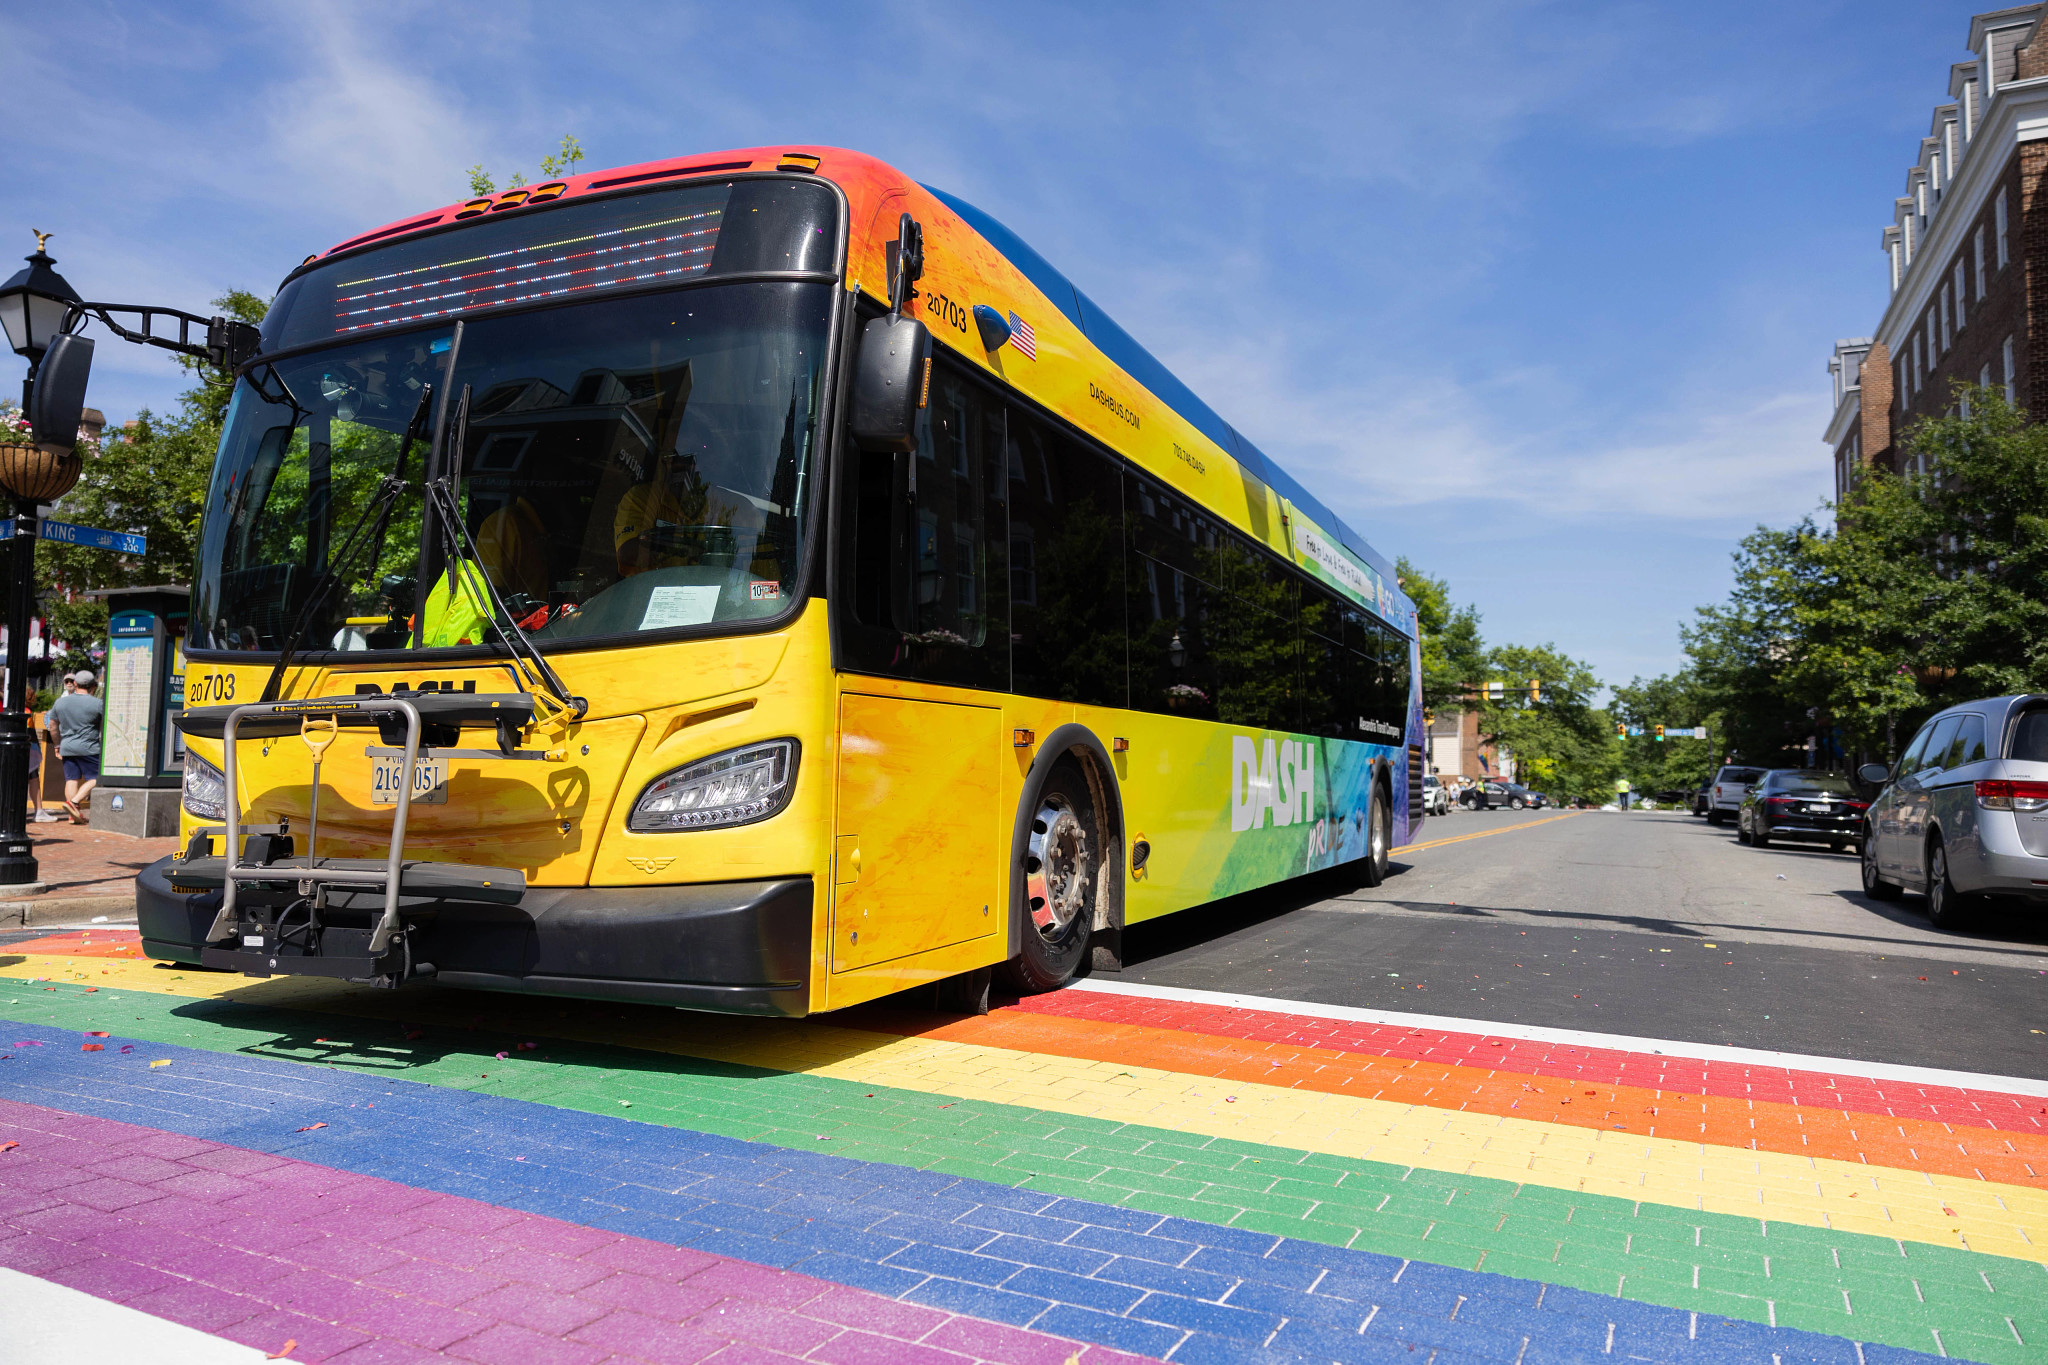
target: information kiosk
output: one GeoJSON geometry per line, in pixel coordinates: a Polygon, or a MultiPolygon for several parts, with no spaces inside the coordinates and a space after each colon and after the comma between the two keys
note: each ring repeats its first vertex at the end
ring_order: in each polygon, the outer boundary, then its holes
{"type": "Polygon", "coordinates": [[[101,776],[91,800],[90,820],[93,827],[146,838],[176,835],[184,754],[182,734],[170,720],[184,706],[184,642],[189,611],[189,589],[178,584],[107,590],[93,594],[107,601],[110,621],[101,695],[105,706],[101,776]]]}

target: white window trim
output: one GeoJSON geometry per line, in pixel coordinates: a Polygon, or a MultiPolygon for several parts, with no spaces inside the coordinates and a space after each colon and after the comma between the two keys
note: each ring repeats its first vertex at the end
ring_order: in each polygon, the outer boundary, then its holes
{"type": "Polygon", "coordinates": [[[2001,188],[1995,202],[1996,254],[1997,267],[2002,270],[2010,261],[2008,200],[2006,189],[2001,188]]]}
{"type": "Polygon", "coordinates": [[[1950,292],[1953,298],[1955,314],[1955,329],[1959,334],[1966,326],[1967,292],[1967,269],[1965,261],[1959,257],[1954,264],[1952,275],[1950,292]]]}
{"type": "Polygon", "coordinates": [[[1976,299],[1980,302],[1985,298],[1987,289],[1986,268],[1986,239],[1984,226],[1980,223],[1975,230],[1974,239],[1974,257],[1976,280],[1976,299]]]}
{"type": "Polygon", "coordinates": [[[2017,405],[2015,363],[2014,338],[2010,335],[2003,341],[2002,356],[2004,376],[2004,391],[2006,400],[2009,405],[2017,405]]]}

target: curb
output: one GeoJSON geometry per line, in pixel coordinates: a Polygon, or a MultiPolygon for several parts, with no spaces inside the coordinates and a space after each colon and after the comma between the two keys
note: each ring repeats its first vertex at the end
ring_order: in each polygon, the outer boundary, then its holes
{"type": "Polygon", "coordinates": [[[109,923],[132,924],[136,921],[136,901],[132,892],[127,894],[47,897],[18,901],[0,901],[0,928],[32,927],[89,921],[96,916],[105,916],[109,923]]]}

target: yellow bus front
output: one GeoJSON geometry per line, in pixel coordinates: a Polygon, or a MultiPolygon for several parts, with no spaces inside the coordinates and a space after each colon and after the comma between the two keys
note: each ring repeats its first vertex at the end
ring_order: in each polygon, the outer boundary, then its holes
{"type": "Polygon", "coordinates": [[[183,854],[149,869],[138,884],[141,930],[151,956],[275,972],[351,970],[376,896],[361,889],[316,889],[310,858],[373,863],[389,850],[398,786],[411,782],[404,859],[517,870],[525,884],[517,903],[405,892],[403,954],[366,975],[764,1013],[801,1014],[813,1007],[813,920],[831,868],[829,782],[799,780],[811,764],[831,769],[836,718],[820,555],[819,448],[832,417],[835,355],[848,326],[846,196],[828,180],[771,174],[692,181],[472,220],[311,261],[282,288],[264,325],[262,355],[237,384],[205,508],[188,650],[187,705],[217,721],[189,732],[183,854]],[[240,740],[228,792],[220,710],[281,699],[409,698],[541,693],[534,724],[504,729],[424,725],[421,759],[409,778],[394,734],[344,727],[320,754],[297,733],[240,740]],[[229,801],[241,827],[263,830],[234,855],[273,860],[280,879],[238,885],[244,903],[277,902],[228,926],[220,886],[196,875],[206,853],[220,857],[229,801]]]}

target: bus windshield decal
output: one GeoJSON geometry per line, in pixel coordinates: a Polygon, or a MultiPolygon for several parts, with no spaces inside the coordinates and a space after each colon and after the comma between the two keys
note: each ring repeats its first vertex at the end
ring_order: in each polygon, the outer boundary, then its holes
{"type": "Polygon", "coordinates": [[[414,266],[335,284],[342,292],[373,284],[380,287],[338,294],[335,301],[336,334],[345,334],[382,326],[421,321],[489,307],[562,296],[612,285],[676,278],[707,271],[716,247],[722,208],[536,244],[523,245],[451,261],[414,266]],[[682,230],[606,244],[606,240],[665,228],[682,230]]]}

